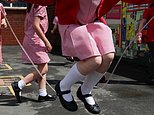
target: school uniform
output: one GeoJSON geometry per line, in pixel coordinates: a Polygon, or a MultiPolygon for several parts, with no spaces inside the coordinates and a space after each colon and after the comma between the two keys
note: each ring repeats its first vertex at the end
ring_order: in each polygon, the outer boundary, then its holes
{"type": "MultiPolygon", "coordinates": [[[[39,37],[36,33],[33,27],[33,23],[34,17],[40,17],[41,20],[40,23],[41,28],[45,35],[46,31],[47,33],[48,25],[48,18],[46,8],[46,6],[39,6],[36,8],[32,7],[31,11],[30,12],[26,14],[25,23],[25,27],[24,32],[25,34],[23,42],[23,46],[29,56],[35,64],[38,64],[47,63],[51,60],[50,59],[47,52],[45,51],[47,51],[46,47],[44,43],[39,37]]],[[[22,56],[22,58],[24,62],[29,62],[29,60],[25,53],[23,51],[22,56]]]]}
{"type": "Polygon", "coordinates": [[[62,41],[62,49],[63,55],[68,56],[78,57],[81,60],[85,60],[83,59],[89,58],[93,56],[104,55],[111,52],[115,52],[115,51],[112,38],[112,33],[109,27],[105,24],[101,22],[97,19],[96,13],[98,5],[100,4],[101,0],[80,0],[80,7],[77,14],[77,20],[78,24],[59,25],[59,29],[62,41]],[[88,3],[87,5],[85,4],[88,3]]]}

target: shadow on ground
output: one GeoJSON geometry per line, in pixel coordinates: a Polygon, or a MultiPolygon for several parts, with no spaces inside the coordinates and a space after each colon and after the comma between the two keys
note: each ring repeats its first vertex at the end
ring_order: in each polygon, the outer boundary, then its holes
{"type": "MultiPolygon", "coordinates": [[[[127,77],[128,78],[130,78],[138,81],[139,82],[147,83],[149,84],[153,84],[154,74],[154,64],[153,60],[148,59],[150,58],[145,58],[144,56],[144,58],[130,59],[122,58],[122,59],[116,69],[114,73],[114,74],[127,77]]],[[[113,62],[108,72],[112,73],[119,59],[120,58],[116,57],[113,62]]]]}

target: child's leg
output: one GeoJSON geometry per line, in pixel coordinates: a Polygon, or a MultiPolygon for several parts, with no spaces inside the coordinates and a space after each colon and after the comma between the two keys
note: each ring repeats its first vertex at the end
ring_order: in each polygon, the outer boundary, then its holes
{"type": "Polygon", "coordinates": [[[103,59],[101,65],[100,64],[99,68],[96,69],[96,71],[100,73],[104,73],[107,72],[107,71],[109,68],[114,58],[114,54],[116,54],[114,52],[112,53],[113,52],[109,53],[103,56],[102,59],[103,59]]]}
{"type": "MultiPolygon", "coordinates": [[[[39,88],[44,89],[46,89],[46,77],[45,75],[43,80],[42,78],[39,74],[38,72],[33,72],[31,73],[30,73],[26,76],[25,76],[23,80],[20,80],[18,84],[19,88],[21,89],[27,84],[32,82],[33,81],[37,79],[39,83],[39,88]]],[[[46,74],[48,70],[48,65],[46,64],[40,64],[39,66],[38,64],[38,69],[42,75],[42,76],[46,74]]]]}
{"type": "MultiPolygon", "coordinates": [[[[88,94],[90,94],[93,88],[96,84],[97,83],[98,83],[101,78],[102,78],[104,74],[108,69],[109,68],[114,56],[114,53],[109,53],[111,54],[108,54],[104,56],[103,55],[103,60],[101,65],[99,65],[101,66],[97,68],[96,71],[94,71],[88,74],[86,79],[82,86],[81,87],[81,91],[83,95],[88,94]]],[[[92,98],[91,96],[88,100],[87,98],[87,102],[89,102],[89,104],[93,104],[91,105],[95,104],[93,99],[92,98]]]]}
{"type": "Polygon", "coordinates": [[[110,53],[108,54],[104,56],[103,55],[103,60],[101,65],[94,71],[93,71],[87,75],[87,77],[81,88],[83,94],[89,94],[95,85],[97,82],[98,84],[98,82],[103,76],[106,71],[107,73],[108,68],[109,68],[114,56],[114,53],[110,53]]]}
{"type": "MultiPolygon", "coordinates": [[[[98,83],[99,80],[103,77],[104,73],[99,73],[95,71],[93,72],[92,72],[88,74],[86,79],[81,87],[81,89],[82,95],[91,94],[91,92],[96,83],[98,83]]],[[[93,105],[95,104],[95,102],[92,96],[85,98],[88,104],[93,105]]]]}
{"type": "Polygon", "coordinates": [[[84,78],[88,73],[89,72],[94,70],[100,66],[102,59],[101,61],[101,56],[95,56],[97,57],[93,57],[79,62],[72,67],[68,73],[64,78],[64,79],[59,82],[61,83],[58,83],[55,87],[55,91],[56,89],[57,94],[59,97],[61,103],[64,107],[65,108],[71,111],[75,111],[77,110],[77,106],[73,98],[72,97],[71,92],[70,90],[72,85],[78,81],[84,78]],[[86,68],[88,69],[85,69],[86,68]]]}
{"type": "Polygon", "coordinates": [[[96,114],[100,113],[100,109],[98,105],[94,100],[91,94],[91,92],[96,83],[98,83],[98,82],[103,76],[109,67],[111,63],[114,56],[114,55],[112,52],[111,54],[107,54],[107,55],[103,57],[102,62],[98,68],[94,70],[90,70],[92,71],[88,74],[86,79],[82,86],[80,87],[79,88],[77,92],[77,97],[83,102],[85,106],[88,111],[95,114],[98,113],[96,114]]]}
{"type": "Polygon", "coordinates": [[[21,91],[24,86],[27,86],[25,85],[31,82],[36,79],[37,79],[38,73],[36,72],[28,74],[25,78],[24,76],[24,79],[20,80],[19,82],[15,82],[11,84],[13,89],[15,93],[16,98],[18,102],[21,102],[21,91]]]}
{"type": "Polygon", "coordinates": [[[56,99],[56,97],[54,96],[52,96],[47,93],[46,86],[46,77],[48,70],[48,65],[49,64],[46,63],[38,65],[38,69],[42,75],[42,76],[39,75],[37,80],[39,85],[39,95],[38,100],[39,102],[48,101],[52,101],[56,99]]]}
{"type": "MultiPolygon", "coordinates": [[[[70,90],[72,85],[85,77],[89,72],[93,71],[100,66],[102,59],[101,61],[101,56],[96,56],[98,57],[94,57],[84,60],[85,61],[81,61],[74,65],[68,73],[60,83],[60,87],[61,91],[63,91],[70,90]]],[[[63,95],[63,98],[68,101],[72,101],[72,97],[70,93],[68,94],[63,95]]]]}
{"type": "Polygon", "coordinates": [[[46,77],[48,70],[48,64],[46,63],[42,64],[40,64],[38,65],[38,69],[40,72],[42,76],[39,76],[37,80],[39,85],[39,95],[44,96],[48,95],[47,94],[46,87],[46,77]]]}
{"type": "Polygon", "coordinates": [[[19,94],[23,87],[27,84],[32,82],[33,81],[37,79],[38,80],[39,88],[39,96],[38,101],[51,101],[56,99],[55,96],[51,96],[47,94],[46,87],[46,74],[48,71],[48,65],[46,63],[38,65],[38,69],[42,75],[41,77],[40,74],[37,72],[35,72],[31,73],[24,77],[25,78],[21,80],[17,83],[13,83],[12,85],[16,94],[17,100],[22,101],[20,100],[20,96],[19,94]],[[43,75],[43,79],[42,77],[43,75]]]}
{"type": "MultiPolygon", "coordinates": [[[[73,66],[68,73],[64,78],[65,79],[61,80],[60,85],[60,90],[63,91],[70,90],[72,85],[82,79],[84,79],[85,76],[80,73],[78,69],[77,64],[74,64],[73,66]]],[[[63,98],[67,101],[69,102],[73,100],[70,92],[69,94],[67,94],[63,95],[63,98]]]]}

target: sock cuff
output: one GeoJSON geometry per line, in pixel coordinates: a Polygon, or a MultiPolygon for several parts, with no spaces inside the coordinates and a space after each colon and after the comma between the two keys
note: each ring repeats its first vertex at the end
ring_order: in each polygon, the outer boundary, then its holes
{"type": "Polygon", "coordinates": [[[24,80],[20,80],[18,83],[18,86],[21,90],[25,85],[26,87],[26,82],[25,84],[24,80]]]}

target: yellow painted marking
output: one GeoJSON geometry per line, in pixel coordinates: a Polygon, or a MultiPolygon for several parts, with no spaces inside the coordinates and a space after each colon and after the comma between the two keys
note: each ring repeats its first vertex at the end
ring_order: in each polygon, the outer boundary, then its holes
{"type": "Polygon", "coordinates": [[[12,68],[7,64],[3,64],[0,66],[4,66],[6,68],[0,68],[0,71],[8,70],[12,70],[12,68]]]}
{"type": "Polygon", "coordinates": [[[4,64],[8,69],[6,70],[12,70],[12,69],[8,64],[4,64]]]}
{"type": "Polygon", "coordinates": [[[15,96],[15,94],[13,90],[12,86],[8,86],[9,89],[11,93],[15,96]]]}
{"type": "MultiPolygon", "coordinates": [[[[1,78],[3,80],[5,84],[2,86],[0,86],[1,87],[8,87],[10,91],[14,96],[15,94],[11,85],[11,83],[13,83],[14,82],[13,77],[15,79],[16,78],[23,79],[25,77],[21,76],[0,76],[0,80],[1,78]],[[8,80],[9,79],[11,80],[8,80]]],[[[30,86],[32,84],[30,83],[25,86],[30,86]]]]}

